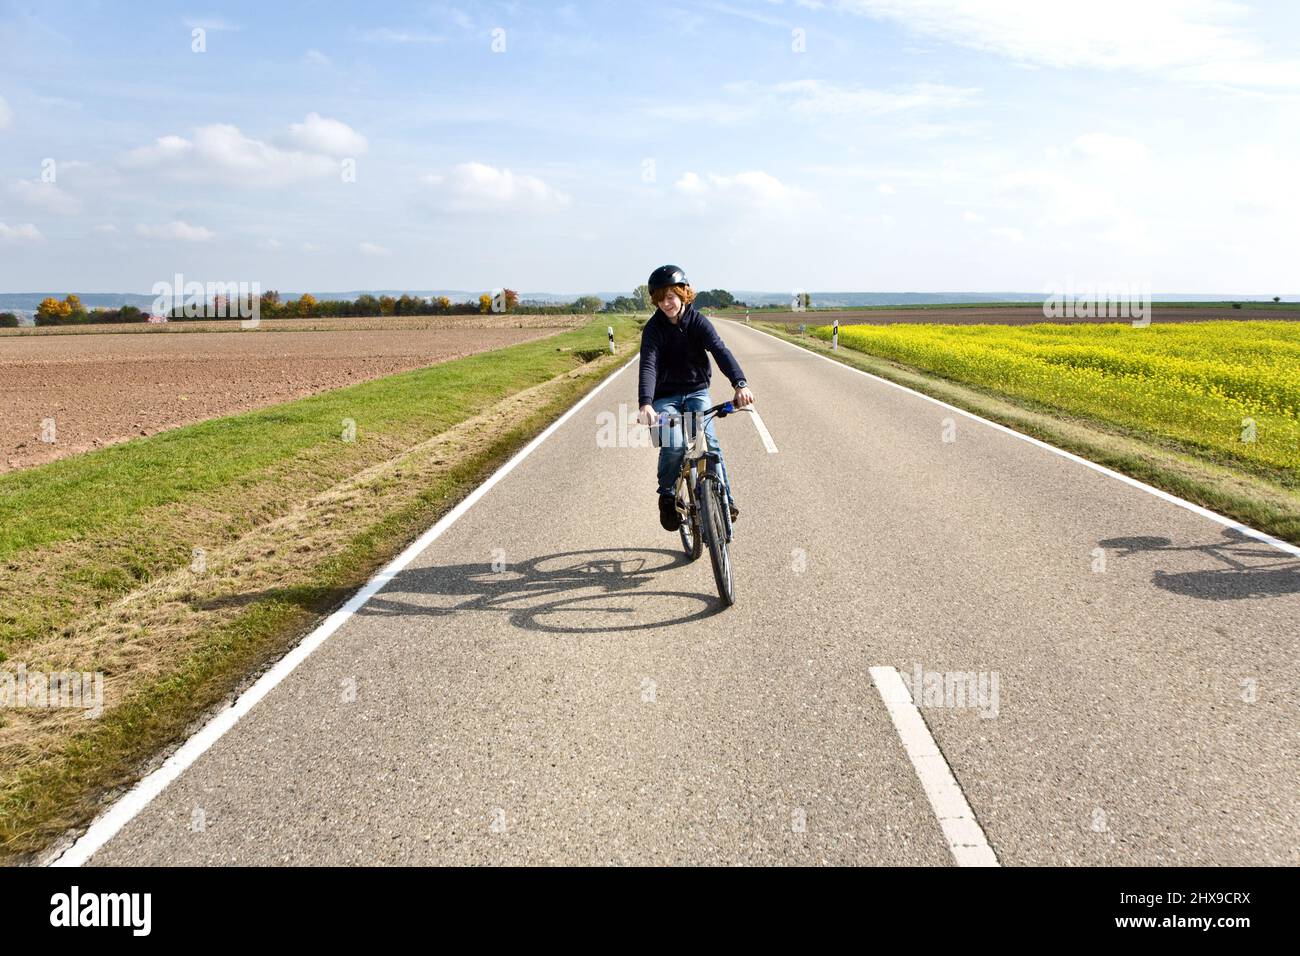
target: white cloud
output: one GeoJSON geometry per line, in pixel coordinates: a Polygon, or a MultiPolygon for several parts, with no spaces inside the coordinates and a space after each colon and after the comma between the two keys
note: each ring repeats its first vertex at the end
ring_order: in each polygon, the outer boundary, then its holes
{"type": "Polygon", "coordinates": [[[1005,226],[993,228],[989,230],[989,235],[993,237],[1015,243],[1022,243],[1024,240],[1024,235],[1022,231],[1015,227],[1009,227],[1005,226]]]}
{"type": "Polygon", "coordinates": [[[308,114],[304,122],[290,124],[290,136],[295,144],[308,152],[319,153],[336,157],[350,157],[364,154],[369,146],[365,137],[340,121],[322,117],[314,112],[308,114]]]}
{"type": "Polygon", "coordinates": [[[1163,73],[1177,79],[1245,85],[1300,85],[1300,63],[1270,59],[1258,40],[1243,26],[1252,10],[1233,0],[1020,0],[839,0],[839,9],[897,22],[917,32],[1033,65],[1163,73]]]}
{"type": "Polygon", "coordinates": [[[896,194],[896,188],[892,185],[888,183],[880,183],[877,188],[879,193],[883,195],[892,195],[896,194]]]}
{"type": "Polygon", "coordinates": [[[947,137],[960,136],[967,136],[989,127],[988,122],[943,123],[927,122],[912,122],[900,128],[893,134],[895,138],[900,139],[934,140],[947,137]]]}
{"type": "Polygon", "coordinates": [[[125,164],[135,166],[149,166],[167,163],[192,154],[194,149],[194,143],[179,136],[169,135],[157,139],[153,145],[137,148],[126,155],[125,164]]]}
{"type": "Polygon", "coordinates": [[[469,162],[456,165],[448,176],[432,175],[424,177],[424,181],[447,195],[453,207],[463,209],[496,209],[520,212],[531,211],[553,211],[568,206],[571,197],[547,184],[537,177],[513,173],[510,169],[501,169],[479,162],[469,162]]]}
{"type": "Polygon", "coordinates": [[[63,190],[56,183],[47,183],[36,180],[18,180],[9,187],[9,194],[21,204],[57,215],[75,215],[81,211],[81,201],[63,190]]]}
{"type": "Polygon", "coordinates": [[[1158,191],[1171,173],[1167,165],[1157,163],[1150,148],[1134,138],[1105,132],[1084,132],[1062,148],[1050,147],[1045,154],[1048,161],[1031,167],[1011,168],[996,178],[995,187],[998,193],[1036,209],[1043,220],[1051,225],[1067,227],[1127,228],[1133,231],[1138,225],[1136,210],[1146,205],[1145,198],[1158,191]]]}
{"type": "Polygon", "coordinates": [[[38,242],[44,240],[43,236],[33,223],[10,226],[0,220],[0,241],[11,242],[38,242]]]}
{"type": "Polygon", "coordinates": [[[854,115],[881,116],[928,109],[951,109],[970,105],[979,93],[979,88],[920,83],[895,90],[883,90],[855,85],[843,85],[819,79],[802,79],[773,84],[739,81],[725,84],[722,88],[728,99],[699,99],[668,105],[654,103],[642,108],[648,117],[685,122],[704,122],[723,125],[736,125],[780,113],[791,113],[804,119],[854,115]]]}
{"type": "Polygon", "coordinates": [[[948,182],[962,178],[955,159],[950,157],[943,160],[937,169],[934,165],[911,164],[895,164],[874,166],[813,164],[801,168],[808,173],[841,179],[881,182],[900,181],[914,183],[948,182]]]}
{"type": "Polygon", "coordinates": [[[1237,215],[1274,219],[1278,225],[1278,236],[1288,235],[1300,212],[1300,183],[1294,173],[1294,156],[1287,151],[1280,151],[1263,143],[1246,143],[1233,149],[1221,172],[1223,187],[1221,199],[1231,205],[1231,212],[1237,215]]]}
{"type": "Polygon", "coordinates": [[[1189,166],[1168,160],[1155,162],[1149,149],[1129,138],[1105,133],[1083,133],[1064,147],[1047,153],[1046,161],[1030,166],[1001,165],[1001,171],[992,174],[990,201],[999,209],[1033,217],[1046,234],[1063,241],[1090,243],[1127,251],[1154,251],[1155,234],[1149,217],[1166,215],[1169,202],[1186,207],[1177,194],[1192,187],[1185,177],[1193,174],[1189,166]]]}
{"type": "Polygon", "coordinates": [[[320,51],[315,49],[309,49],[305,54],[303,58],[306,63],[314,65],[328,66],[333,64],[330,58],[320,51]]]}
{"type": "Polygon", "coordinates": [[[844,86],[813,79],[804,79],[777,84],[770,89],[790,100],[789,107],[794,112],[807,115],[836,116],[859,114],[878,116],[909,110],[928,108],[949,108],[967,105],[979,92],[978,88],[959,87],[927,83],[917,84],[904,91],[886,91],[863,87],[844,86]]]}
{"type": "Polygon", "coordinates": [[[110,235],[118,234],[120,231],[116,225],[112,224],[98,224],[92,228],[95,233],[110,235]]]}
{"type": "Polygon", "coordinates": [[[467,30],[473,28],[473,20],[468,14],[458,8],[450,8],[443,11],[447,17],[460,28],[467,30]]]}
{"type": "Polygon", "coordinates": [[[970,210],[965,210],[962,217],[964,221],[972,223],[982,222],[985,218],[983,216],[970,210]]]}
{"type": "Polygon", "coordinates": [[[650,118],[685,123],[704,123],[718,125],[737,125],[759,117],[760,110],[753,97],[735,101],[695,99],[687,102],[667,105],[659,103],[643,107],[643,114],[650,118]]]}
{"type": "Polygon", "coordinates": [[[149,225],[139,224],[136,228],[137,235],[149,239],[192,242],[207,241],[215,237],[213,232],[205,227],[192,225],[182,220],[175,220],[169,223],[158,225],[149,225]]]}
{"type": "Polygon", "coordinates": [[[303,242],[300,248],[304,254],[312,254],[321,252],[323,247],[318,244],[310,242],[303,242]]]}
{"type": "Polygon", "coordinates": [[[1247,60],[1224,60],[1199,64],[1180,72],[1179,77],[1211,84],[1221,84],[1228,87],[1300,87],[1300,61],[1283,61],[1255,58],[1247,60]]]}
{"type": "Polygon", "coordinates": [[[273,252],[278,251],[282,248],[282,243],[278,240],[274,238],[264,238],[258,242],[258,248],[263,251],[273,252]]]}
{"type": "Polygon", "coordinates": [[[772,16],[743,7],[738,7],[716,2],[708,2],[701,5],[702,9],[743,18],[767,26],[789,29],[791,25],[785,19],[772,16]]]}
{"type": "Polygon", "coordinates": [[[395,30],[388,28],[375,28],[362,33],[360,39],[367,42],[398,44],[433,44],[445,42],[445,37],[421,31],[409,31],[395,30]]]}
{"type": "Polygon", "coordinates": [[[688,171],[675,183],[675,187],[680,191],[688,195],[702,195],[708,191],[708,186],[696,172],[688,171]]]}
{"type": "Polygon", "coordinates": [[[235,125],[213,124],[196,129],[192,140],[172,135],[161,137],[154,144],[131,151],[122,158],[121,166],[126,169],[161,173],[179,181],[192,182],[217,181],[252,187],[273,187],[308,179],[318,179],[338,175],[339,167],[335,159],[318,153],[283,149],[246,136],[235,125]]]}
{"type": "Polygon", "coordinates": [[[200,18],[186,18],[184,22],[190,29],[200,28],[212,32],[228,32],[239,31],[241,27],[219,17],[204,17],[200,18]]]}
{"type": "Polygon", "coordinates": [[[0,130],[7,129],[12,123],[13,116],[12,111],[4,97],[0,95],[0,130]]]}
{"type": "Polygon", "coordinates": [[[359,244],[359,250],[363,255],[374,256],[385,256],[390,255],[390,250],[380,245],[369,242],[363,242],[359,244]]]}
{"type": "Polygon", "coordinates": [[[687,172],[673,185],[679,193],[697,200],[702,204],[706,200],[718,199],[751,208],[761,208],[785,205],[792,202],[810,198],[809,194],[798,188],[787,185],[771,174],[760,170],[749,170],[730,176],[711,174],[703,177],[692,171],[687,172]]]}
{"type": "Polygon", "coordinates": [[[1151,150],[1145,143],[1127,136],[1101,132],[1083,133],[1074,139],[1066,149],[1066,157],[1109,162],[1131,163],[1151,159],[1151,150]]]}

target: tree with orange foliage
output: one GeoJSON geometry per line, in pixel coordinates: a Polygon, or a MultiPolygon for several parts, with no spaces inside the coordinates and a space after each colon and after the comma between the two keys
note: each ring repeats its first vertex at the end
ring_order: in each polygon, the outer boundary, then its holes
{"type": "Polygon", "coordinates": [[[35,325],[54,325],[62,323],[71,315],[72,309],[68,303],[52,297],[48,297],[39,304],[35,317],[35,325]]]}

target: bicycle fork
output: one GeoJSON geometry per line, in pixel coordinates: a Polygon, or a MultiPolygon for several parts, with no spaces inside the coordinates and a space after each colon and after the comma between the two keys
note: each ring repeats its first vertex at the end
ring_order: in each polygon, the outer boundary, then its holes
{"type": "Polygon", "coordinates": [[[705,463],[704,475],[715,482],[719,492],[719,498],[725,531],[725,541],[731,543],[733,536],[733,527],[730,516],[730,504],[725,483],[718,470],[719,456],[712,452],[706,452],[702,457],[705,463]]]}

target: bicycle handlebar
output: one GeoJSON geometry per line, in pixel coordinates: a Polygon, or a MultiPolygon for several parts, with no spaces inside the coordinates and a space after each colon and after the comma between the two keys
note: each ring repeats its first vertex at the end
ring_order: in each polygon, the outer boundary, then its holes
{"type": "MultiPolygon", "coordinates": [[[[727,401],[711,408],[698,412],[692,412],[688,414],[701,416],[702,418],[711,416],[724,417],[730,414],[750,410],[750,405],[742,408],[736,408],[733,401],[727,401]]],[[[666,418],[670,426],[676,422],[681,420],[682,416],[678,415],[666,415],[660,414],[660,419],[666,418]]]]}

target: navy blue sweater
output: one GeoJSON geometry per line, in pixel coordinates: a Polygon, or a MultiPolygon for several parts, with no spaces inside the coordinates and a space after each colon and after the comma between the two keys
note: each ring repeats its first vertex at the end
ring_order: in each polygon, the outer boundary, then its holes
{"type": "Polygon", "coordinates": [[[736,359],[721,339],[712,323],[691,305],[687,305],[677,323],[672,323],[658,308],[644,328],[641,341],[638,400],[640,405],[646,405],[663,396],[696,391],[709,385],[712,371],[707,354],[712,353],[719,367],[734,386],[745,377],[736,359]]]}

